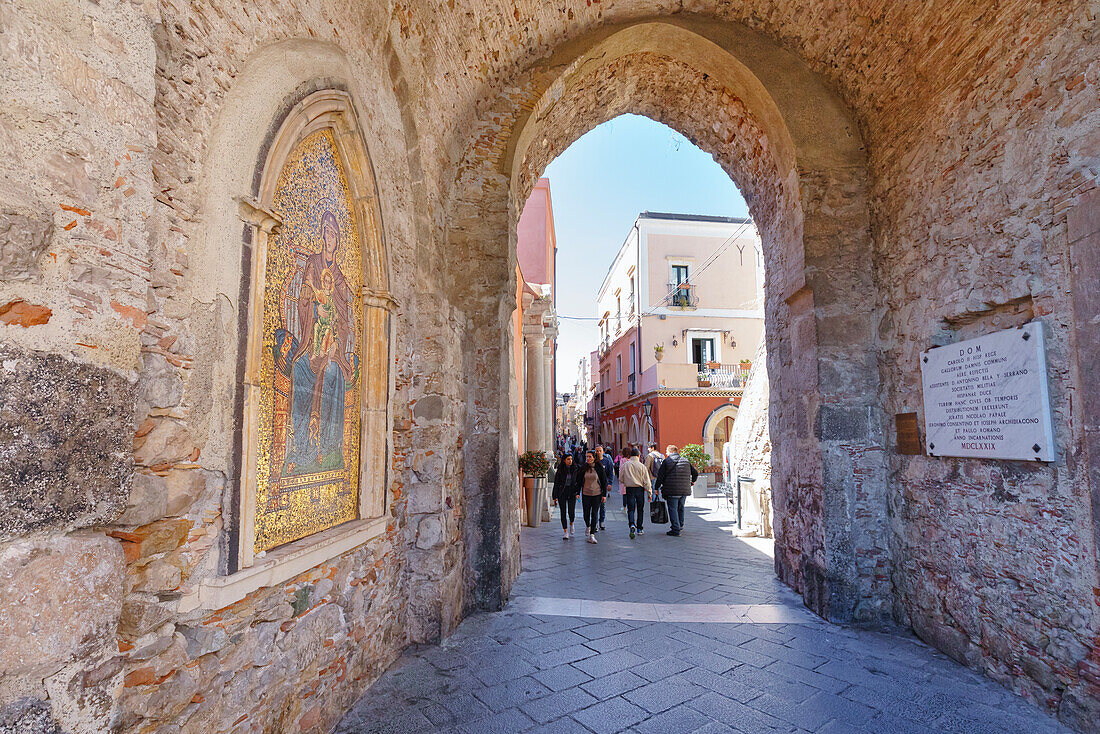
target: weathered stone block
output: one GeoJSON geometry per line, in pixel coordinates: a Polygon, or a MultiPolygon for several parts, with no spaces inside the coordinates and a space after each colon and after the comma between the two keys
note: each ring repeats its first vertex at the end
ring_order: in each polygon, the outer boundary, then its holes
{"type": "Polygon", "coordinates": [[[64,734],[54,717],[48,703],[39,699],[27,698],[22,698],[0,707],[0,734],[64,734]]]}
{"type": "Polygon", "coordinates": [[[133,445],[135,462],[142,465],[154,467],[180,461],[189,457],[194,450],[194,443],[188,429],[182,421],[170,419],[162,419],[154,422],[151,429],[135,438],[133,445]]]}
{"type": "Polygon", "coordinates": [[[179,547],[186,538],[192,522],[181,518],[169,518],[127,531],[121,530],[112,530],[110,535],[121,540],[126,559],[131,562],[141,558],[172,551],[179,547]]]}
{"type": "Polygon", "coordinates": [[[134,387],[132,381],[108,369],[78,363],[57,355],[22,353],[0,348],[0,465],[6,468],[0,475],[0,540],[35,530],[84,527],[111,522],[122,511],[130,487],[132,470],[131,447],[133,432],[134,387]]]}
{"type": "Polygon", "coordinates": [[[121,608],[125,565],[122,550],[118,542],[100,535],[72,535],[13,542],[0,553],[0,674],[48,674],[73,659],[92,655],[95,651],[113,646],[121,608]]]}
{"type": "Polygon", "coordinates": [[[0,211],[0,281],[31,280],[37,273],[37,264],[49,243],[53,232],[53,222],[47,219],[40,220],[9,211],[0,211]]]}
{"type": "Polygon", "coordinates": [[[815,436],[824,441],[859,441],[868,439],[870,431],[869,412],[866,407],[859,406],[851,407],[831,405],[822,405],[819,409],[815,425],[815,436]]]}

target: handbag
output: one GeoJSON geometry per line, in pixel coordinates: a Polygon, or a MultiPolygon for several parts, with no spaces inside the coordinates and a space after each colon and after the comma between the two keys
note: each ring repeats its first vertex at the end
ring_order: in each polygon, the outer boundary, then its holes
{"type": "Polygon", "coordinates": [[[665,501],[660,499],[655,499],[650,501],[650,523],[656,525],[669,523],[669,518],[665,501]]]}

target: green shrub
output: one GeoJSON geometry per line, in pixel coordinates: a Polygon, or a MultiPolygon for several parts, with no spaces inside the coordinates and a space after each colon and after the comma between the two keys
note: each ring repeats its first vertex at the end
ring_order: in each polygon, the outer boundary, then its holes
{"type": "Polygon", "coordinates": [[[709,465],[712,457],[706,453],[703,446],[698,444],[688,444],[681,448],[680,454],[690,462],[697,470],[702,471],[709,465]]]}
{"type": "Polygon", "coordinates": [[[526,452],[519,457],[519,468],[525,476],[536,477],[545,477],[550,469],[550,464],[546,456],[545,452],[532,450],[526,452]]]}

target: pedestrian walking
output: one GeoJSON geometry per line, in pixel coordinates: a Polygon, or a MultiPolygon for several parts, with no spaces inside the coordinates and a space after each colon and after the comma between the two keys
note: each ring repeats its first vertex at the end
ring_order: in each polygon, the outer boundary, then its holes
{"type": "Polygon", "coordinates": [[[574,527],[577,484],[577,467],[571,453],[563,453],[557,465],[552,492],[552,501],[559,507],[564,540],[567,540],[574,535],[574,527]]]}
{"type": "Polygon", "coordinates": [[[663,461],[664,457],[659,451],[656,443],[649,443],[649,451],[646,455],[644,463],[650,475],[651,481],[650,485],[652,490],[656,492],[656,479],[660,466],[663,461]]]}
{"type": "Polygon", "coordinates": [[[577,485],[580,489],[582,504],[583,518],[585,522],[587,539],[589,543],[597,543],[596,534],[598,530],[600,510],[606,500],[608,481],[601,463],[597,460],[595,452],[586,452],[585,464],[578,472],[577,485]]]}
{"type": "MultiPolygon", "coordinates": [[[[602,468],[605,477],[609,485],[613,482],[617,472],[614,462],[610,455],[610,451],[605,449],[603,446],[597,445],[595,451],[595,455],[602,468]]],[[[605,530],[606,507],[605,504],[601,504],[599,508],[599,530],[605,530]]]]}
{"type": "Polygon", "coordinates": [[[666,534],[672,536],[680,536],[684,523],[684,515],[687,496],[691,494],[691,488],[698,476],[698,471],[688,460],[679,455],[678,447],[670,444],[666,449],[667,456],[661,463],[654,486],[655,490],[660,492],[667,505],[671,528],[666,534]]]}
{"type": "Polygon", "coordinates": [[[633,448],[628,448],[626,460],[622,464],[618,475],[620,486],[624,487],[624,495],[627,511],[630,538],[634,539],[636,534],[644,534],[644,520],[646,499],[652,497],[649,473],[640,460],[639,451],[633,448]]]}

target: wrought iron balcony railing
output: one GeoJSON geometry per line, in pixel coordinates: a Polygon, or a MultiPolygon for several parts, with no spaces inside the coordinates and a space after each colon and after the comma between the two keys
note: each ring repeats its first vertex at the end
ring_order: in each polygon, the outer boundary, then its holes
{"type": "Polygon", "coordinates": [[[679,308],[697,308],[698,304],[698,296],[694,284],[686,283],[669,283],[669,302],[672,307],[679,308]]]}

